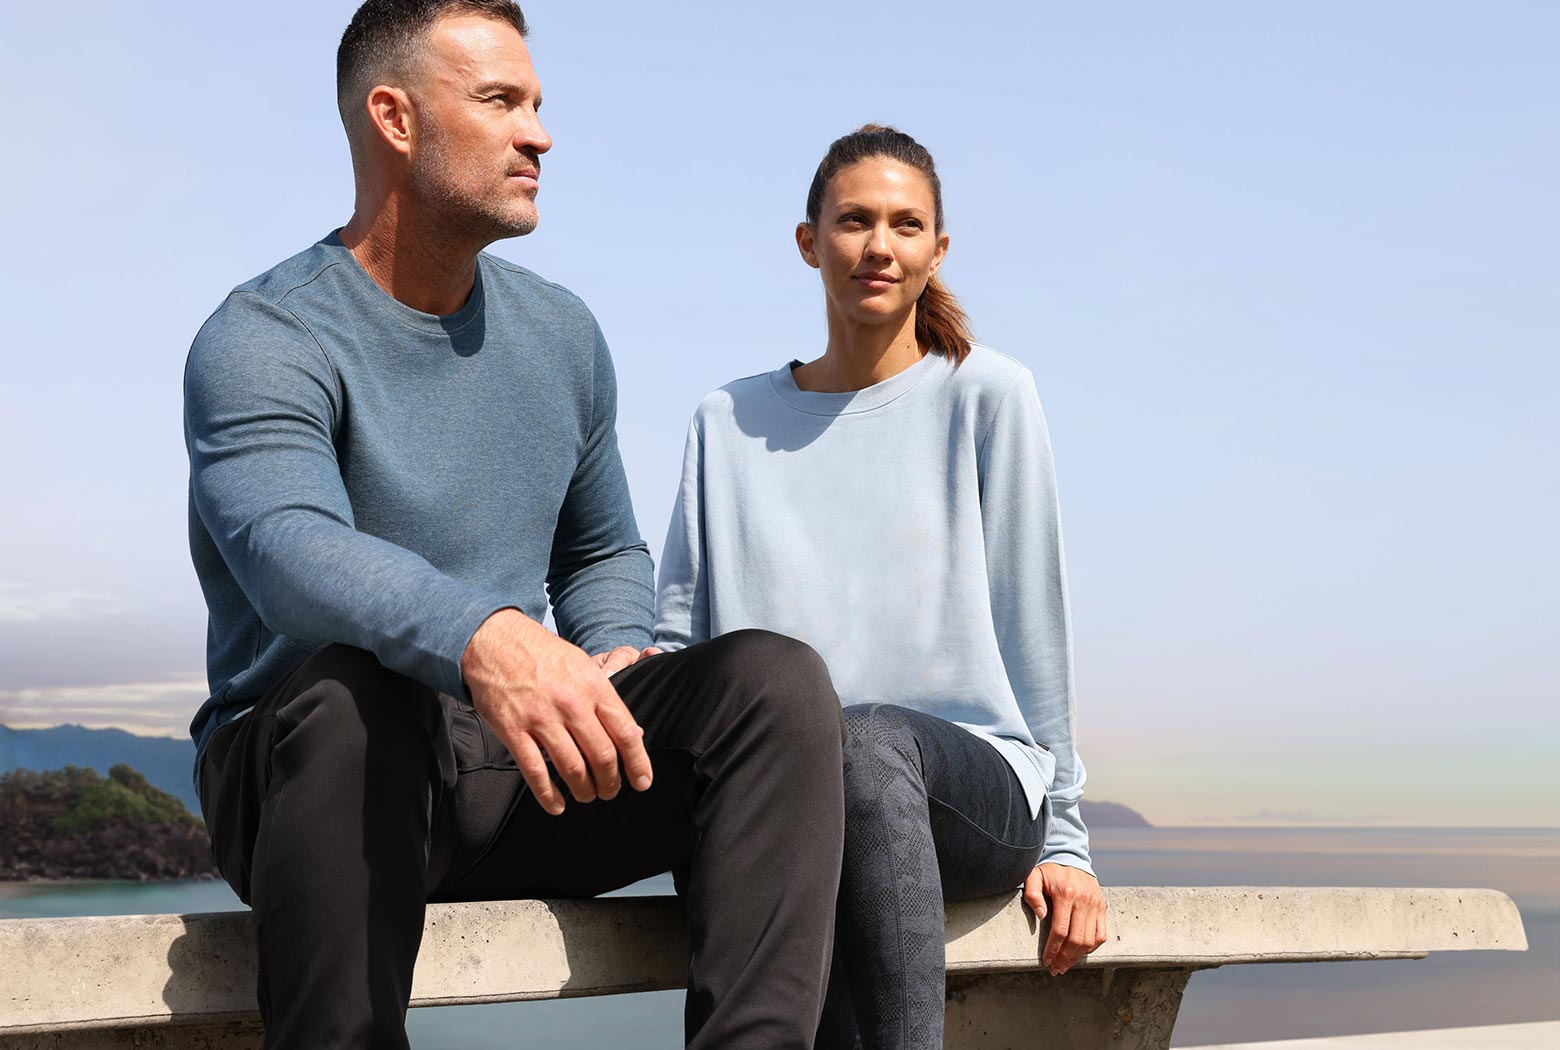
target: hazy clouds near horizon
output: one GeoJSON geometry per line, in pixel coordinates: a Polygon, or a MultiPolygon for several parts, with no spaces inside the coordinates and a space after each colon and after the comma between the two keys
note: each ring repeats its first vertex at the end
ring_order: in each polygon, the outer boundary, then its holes
{"type": "MultiPolygon", "coordinates": [[[[829,139],[867,119],[897,122],[932,147],[942,170],[953,249],[943,273],[970,311],[978,336],[1036,371],[1058,461],[1076,626],[1079,734],[1094,797],[1121,799],[1162,823],[1270,818],[1397,823],[1560,823],[1560,672],[1556,672],[1560,431],[1553,400],[1560,383],[1560,143],[1552,133],[1560,11],[1547,4],[1143,4],[1103,9],[908,3],[858,26],[822,2],[789,5],[783,17],[716,4],[614,9],[539,1],[526,5],[555,148],[544,161],[538,232],[492,249],[578,291],[595,310],[613,347],[621,386],[620,434],[642,531],[660,549],[689,411],[711,387],[822,350],[821,295],[790,240],[812,170],[829,139]]],[[[179,734],[201,698],[204,610],[187,558],[179,377],[190,337],[226,291],[341,224],[350,212],[350,174],[333,101],[333,47],[355,4],[282,2],[265,11],[176,3],[148,9],[89,0],[85,8],[31,5],[9,17],[0,84],[17,105],[0,180],[0,290],[8,319],[0,419],[9,507],[0,517],[0,722],[82,721],[179,734]]]]}

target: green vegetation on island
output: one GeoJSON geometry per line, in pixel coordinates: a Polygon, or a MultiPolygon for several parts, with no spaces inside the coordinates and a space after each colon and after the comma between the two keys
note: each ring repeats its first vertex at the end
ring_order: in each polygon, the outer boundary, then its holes
{"type": "Polygon", "coordinates": [[[125,763],[112,766],[106,779],[92,769],[74,766],[47,772],[16,770],[0,776],[0,880],[61,879],[182,879],[214,877],[210,848],[203,824],[188,811],[180,799],[151,785],[143,775],[125,763]]]}

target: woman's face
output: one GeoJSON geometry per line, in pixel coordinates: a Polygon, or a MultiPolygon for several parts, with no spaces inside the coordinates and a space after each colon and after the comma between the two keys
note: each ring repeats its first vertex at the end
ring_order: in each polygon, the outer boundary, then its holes
{"type": "Polygon", "coordinates": [[[871,157],[839,170],[825,188],[817,225],[799,224],[796,233],[799,250],[808,264],[818,269],[831,306],[858,323],[883,323],[902,319],[916,302],[948,250],[949,237],[935,230],[935,201],[929,180],[915,168],[886,157],[871,157]]]}

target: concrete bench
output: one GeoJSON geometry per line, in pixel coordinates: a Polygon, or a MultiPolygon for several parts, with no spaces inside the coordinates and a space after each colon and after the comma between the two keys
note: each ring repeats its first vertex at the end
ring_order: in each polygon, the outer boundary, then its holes
{"type": "MultiPolygon", "coordinates": [[[[1044,929],[1015,895],[950,905],[947,913],[948,1047],[1167,1048],[1187,979],[1195,970],[1239,963],[1419,958],[1443,950],[1526,950],[1522,921],[1509,896],[1492,890],[1305,888],[1107,888],[1112,938],[1078,968],[1054,979],[1037,964],[1044,929]]],[[[0,921],[0,1048],[259,1048],[252,928],[247,913],[0,921]]],[[[675,898],[624,897],[578,901],[518,901],[430,905],[413,987],[413,1007],[593,996],[684,987],[687,952],[681,905],[675,898]]]]}

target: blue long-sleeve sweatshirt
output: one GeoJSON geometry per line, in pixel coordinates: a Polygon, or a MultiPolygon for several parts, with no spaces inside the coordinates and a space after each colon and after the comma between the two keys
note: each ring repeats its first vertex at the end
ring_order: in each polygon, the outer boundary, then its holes
{"type": "Polygon", "coordinates": [[[591,313],[574,294],[508,262],[482,253],[473,292],[459,312],[443,317],[414,310],[382,291],[334,234],[234,290],[202,327],[190,350],[185,375],[185,431],[190,463],[189,533],[193,560],[209,608],[208,669],[211,693],[190,727],[200,751],[218,726],[240,715],[278,679],[327,643],[344,643],[372,651],[384,665],[456,697],[465,697],[459,660],[476,628],[494,611],[511,606],[540,621],[550,601],[559,635],[591,652],[649,644],[653,597],[651,560],[635,524],[615,434],[616,386],[607,346],[591,313]]]}
{"type": "Polygon", "coordinates": [[[741,628],[764,627],[807,641],[824,657],[843,703],[892,702],[946,719],[988,740],[1016,772],[1035,815],[1049,804],[1050,818],[1041,859],[1092,871],[1086,828],[1078,812],[1086,774],[1075,747],[1070,624],[1054,474],[1047,431],[1032,374],[1011,358],[977,345],[959,368],[933,354],[882,383],[849,394],[801,391],[788,367],[728,384],[702,401],[690,428],[681,483],[662,557],[655,643],[670,650],[741,628]]]}

